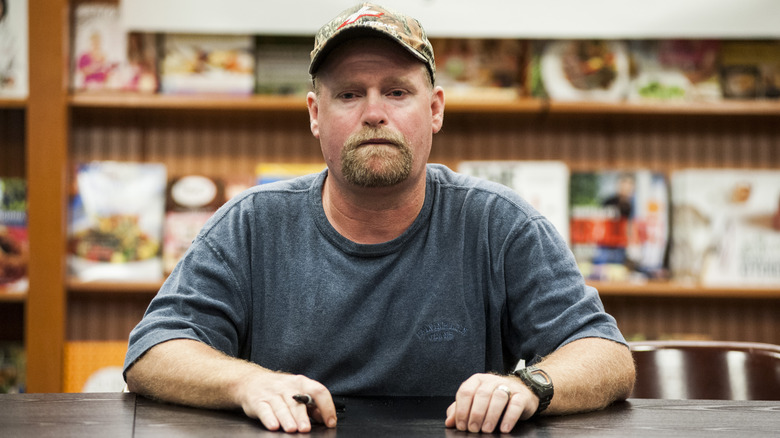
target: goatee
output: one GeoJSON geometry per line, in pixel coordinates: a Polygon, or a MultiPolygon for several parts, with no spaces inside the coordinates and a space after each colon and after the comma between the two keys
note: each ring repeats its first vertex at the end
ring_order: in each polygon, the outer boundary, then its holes
{"type": "Polygon", "coordinates": [[[349,182],[358,186],[370,188],[377,187],[388,187],[404,181],[408,178],[411,172],[413,157],[412,151],[403,135],[392,130],[379,128],[365,128],[347,139],[341,154],[341,163],[343,176],[349,182]],[[373,140],[381,140],[376,144],[365,144],[373,140]]]}

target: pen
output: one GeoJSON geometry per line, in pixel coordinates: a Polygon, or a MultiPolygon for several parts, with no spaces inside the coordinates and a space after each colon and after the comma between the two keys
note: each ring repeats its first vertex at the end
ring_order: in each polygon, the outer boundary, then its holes
{"type": "MultiPolygon", "coordinates": [[[[309,394],[296,394],[291,397],[298,403],[304,404],[309,407],[313,407],[317,405],[316,404],[313,399],[309,394]]],[[[345,404],[334,400],[334,405],[336,409],[337,413],[341,413],[345,412],[345,404]]]]}

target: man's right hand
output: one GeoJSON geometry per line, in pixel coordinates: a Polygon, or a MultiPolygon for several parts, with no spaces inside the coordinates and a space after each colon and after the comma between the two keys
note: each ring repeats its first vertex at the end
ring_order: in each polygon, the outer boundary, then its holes
{"type": "Polygon", "coordinates": [[[310,418],[331,428],[336,426],[337,422],[336,410],[331,395],[325,386],[318,382],[301,375],[293,375],[263,370],[259,370],[250,374],[244,384],[240,384],[236,389],[236,394],[243,410],[250,417],[259,419],[268,430],[282,430],[288,433],[307,432],[311,430],[310,418]],[[314,405],[308,405],[298,402],[292,397],[297,394],[308,394],[311,398],[314,405]]]}
{"type": "Polygon", "coordinates": [[[323,384],[303,376],[271,371],[254,363],[228,356],[203,343],[187,339],[175,339],[158,344],[151,348],[126,370],[127,385],[131,391],[164,401],[209,409],[233,409],[240,406],[248,416],[258,419],[269,430],[281,430],[290,433],[311,431],[311,419],[334,428],[337,422],[336,410],[330,393],[323,384]],[[314,403],[311,407],[298,402],[292,398],[297,394],[308,394],[314,403]]]}

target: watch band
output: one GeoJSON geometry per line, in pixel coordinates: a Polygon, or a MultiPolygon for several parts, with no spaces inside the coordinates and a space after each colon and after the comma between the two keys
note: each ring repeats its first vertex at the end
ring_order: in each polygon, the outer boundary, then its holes
{"type": "Polygon", "coordinates": [[[512,372],[516,377],[520,378],[539,399],[539,404],[537,410],[533,415],[537,415],[548,407],[554,395],[554,387],[552,381],[547,373],[541,369],[534,366],[523,368],[512,372]]]}

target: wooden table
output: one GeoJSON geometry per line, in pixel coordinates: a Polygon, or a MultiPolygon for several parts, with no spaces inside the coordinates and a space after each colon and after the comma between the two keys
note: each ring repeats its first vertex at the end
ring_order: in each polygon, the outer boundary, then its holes
{"type": "MultiPolygon", "coordinates": [[[[158,403],[133,394],[112,393],[108,394],[30,394],[0,395],[0,437],[15,437],[180,437],[230,436],[235,437],[281,437],[283,433],[266,431],[257,421],[247,418],[241,412],[204,410],[158,403]]],[[[780,430],[780,403],[769,401],[721,401],[633,399],[626,402],[616,404],[603,411],[560,417],[542,417],[518,425],[510,436],[557,437],[624,437],[628,436],[657,437],[755,437],[776,436],[780,430]]],[[[345,398],[346,412],[335,431],[316,424],[310,437],[464,437],[472,434],[444,428],[444,414],[451,398],[345,398]]]]}

